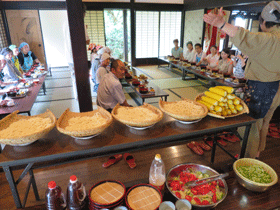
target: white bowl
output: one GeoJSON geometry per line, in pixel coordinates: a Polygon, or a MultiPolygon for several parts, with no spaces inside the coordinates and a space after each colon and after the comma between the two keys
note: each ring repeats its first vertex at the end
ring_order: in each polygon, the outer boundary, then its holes
{"type": "Polygon", "coordinates": [[[176,201],[175,205],[177,210],[190,210],[192,209],[192,205],[191,204],[188,200],[184,199],[180,199],[176,201]]]}
{"type": "Polygon", "coordinates": [[[175,210],[175,206],[172,202],[168,201],[164,201],[166,202],[162,202],[159,207],[159,210],[175,210]]]}

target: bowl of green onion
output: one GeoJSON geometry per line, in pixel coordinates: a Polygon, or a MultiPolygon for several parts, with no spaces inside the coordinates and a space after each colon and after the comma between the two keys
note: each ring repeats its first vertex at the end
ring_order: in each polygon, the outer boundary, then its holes
{"type": "Polygon", "coordinates": [[[235,173],[238,181],[240,185],[251,191],[258,192],[263,192],[267,190],[272,186],[278,182],[278,177],[275,171],[268,165],[261,161],[255,159],[247,158],[243,158],[234,162],[233,167],[235,173]]]}

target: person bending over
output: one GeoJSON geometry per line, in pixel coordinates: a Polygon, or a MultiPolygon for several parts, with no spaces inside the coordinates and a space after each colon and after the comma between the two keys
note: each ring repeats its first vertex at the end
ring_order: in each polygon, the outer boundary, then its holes
{"type": "Polygon", "coordinates": [[[108,67],[110,63],[110,55],[106,53],[103,53],[102,57],[101,58],[101,64],[98,69],[96,73],[96,83],[94,87],[94,90],[97,90],[100,83],[105,74],[109,73],[110,70],[107,69],[107,65],[108,67]]]}

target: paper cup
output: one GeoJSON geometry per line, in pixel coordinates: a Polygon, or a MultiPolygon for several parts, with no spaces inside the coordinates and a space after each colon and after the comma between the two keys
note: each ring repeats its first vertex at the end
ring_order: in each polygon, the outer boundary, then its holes
{"type": "Polygon", "coordinates": [[[164,201],[166,202],[162,202],[159,207],[159,210],[175,210],[175,206],[172,202],[168,201],[164,201]]]}
{"type": "Polygon", "coordinates": [[[191,204],[188,200],[184,199],[179,199],[175,204],[177,210],[190,210],[192,209],[192,205],[191,204]]]}

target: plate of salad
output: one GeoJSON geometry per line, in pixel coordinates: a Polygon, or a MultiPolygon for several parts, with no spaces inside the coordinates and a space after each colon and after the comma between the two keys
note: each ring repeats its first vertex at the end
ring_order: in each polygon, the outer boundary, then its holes
{"type": "Polygon", "coordinates": [[[191,163],[186,163],[182,164],[173,167],[169,171],[167,175],[167,180],[166,184],[169,191],[178,199],[187,199],[194,207],[205,208],[212,208],[216,206],[225,199],[228,189],[226,182],[223,178],[206,184],[200,185],[193,187],[188,187],[187,184],[188,182],[197,180],[207,178],[211,176],[219,174],[219,173],[209,167],[202,165],[191,163]]]}

